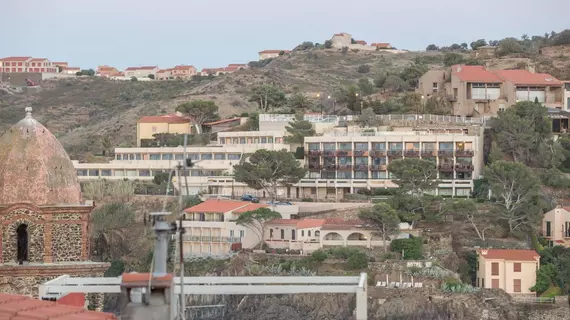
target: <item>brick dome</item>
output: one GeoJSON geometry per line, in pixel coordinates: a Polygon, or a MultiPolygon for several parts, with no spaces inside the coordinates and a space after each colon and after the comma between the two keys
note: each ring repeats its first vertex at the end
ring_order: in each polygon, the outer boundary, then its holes
{"type": "Polygon", "coordinates": [[[66,152],[55,136],[48,131],[45,127],[33,118],[31,114],[32,108],[28,107],[26,111],[26,117],[10,128],[0,139],[0,204],[30,203],[36,205],[78,205],[81,201],[81,193],[75,168],[66,152]]]}

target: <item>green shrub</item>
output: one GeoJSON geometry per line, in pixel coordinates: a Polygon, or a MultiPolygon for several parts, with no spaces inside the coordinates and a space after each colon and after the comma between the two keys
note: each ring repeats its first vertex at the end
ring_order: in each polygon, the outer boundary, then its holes
{"type": "Polygon", "coordinates": [[[390,247],[391,251],[401,253],[403,250],[404,254],[403,258],[407,260],[422,259],[422,253],[423,243],[422,238],[418,237],[417,238],[401,239],[396,239],[391,242],[390,247]]]}
{"type": "Polygon", "coordinates": [[[368,259],[367,255],[363,252],[358,251],[360,252],[356,252],[349,257],[347,261],[347,265],[349,269],[363,269],[368,267],[368,259]]]}
{"type": "Polygon", "coordinates": [[[322,250],[317,250],[312,253],[312,257],[315,261],[320,262],[321,262],[327,259],[328,255],[327,253],[322,250]]]}
{"type": "Polygon", "coordinates": [[[476,292],[480,290],[480,288],[474,287],[470,285],[461,283],[459,280],[452,278],[454,279],[449,279],[443,283],[441,288],[443,292],[454,293],[472,293],[476,292]]]}
{"type": "Polygon", "coordinates": [[[563,292],[561,288],[557,286],[550,288],[541,294],[540,297],[552,298],[554,297],[563,295],[563,292]]]}
{"type": "Polygon", "coordinates": [[[352,247],[335,247],[330,249],[329,248],[328,252],[331,256],[337,259],[347,259],[351,256],[353,255],[361,252],[360,249],[352,247]]]}

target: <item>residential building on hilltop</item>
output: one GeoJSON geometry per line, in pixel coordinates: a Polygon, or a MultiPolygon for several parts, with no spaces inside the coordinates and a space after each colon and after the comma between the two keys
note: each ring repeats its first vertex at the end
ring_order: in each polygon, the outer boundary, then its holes
{"type": "Polygon", "coordinates": [[[540,266],[540,256],[536,251],[532,250],[502,249],[477,249],[478,258],[476,287],[484,288],[501,289],[512,295],[519,295],[523,294],[534,295],[536,294],[529,289],[536,284],[536,273],[540,266]]]}
{"type": "Polygon", "coordinates": [[[287,54],[291,53],[291,50],[263,50],[258,53],[259,55],[259,60],[263,60],[271,58],[275,58],[279,56],[281,52],[287,54]]]}
{"type": "Polygon", "coordinates": [[[363,50],[368,51],[372,51],[382,49],[392,49],[393,47],[388,43],[373,43],[369,46],[366,41],[362,40],[355,40],[353,44],[352,39],[352,35],[344,32],[340,33],[334,34],[332,38],[330,39],[332,43],[332,48],[338,48],[347,47],[350,49],[363,50]]]}
{"type": "Polygon", "coordinates": [[[117,68],[110,66],[104,65],[102,66],[98,66],[96,71],[96,75],[98,76],[105,77],[119,76],[122,74],[121,73],[117,68]]]}
{"type": "Polygon", "coordinates": [[[172,68],[168,68],[170,69],[162,69],[158,70],[155,76],[155,79],[158,80],[173,80],[174,78],[172,74],[172,68]]]}
{"type": "Polygon", "coordinates": [[[478,178],[483,172],[483,137],[481,128],[470,133],[467,129],[459,128],[455,129],[437,129],[421,131],[359,132],[333,132],[314,137],[306,137],[304,145],[305,153],[305,164],[309,171],[309,175],[298,184],[304,189],[309,189],[311,195],[320,198],[332,197],[338,199],[349,193],[356,193],[361,189],[391,188],[397,187],[391,180],[392,176],[387,169],[392,160],[407,158],[416,158],[432,161],[439,171],[438,177],[441,182],[437,190],[437,194],[447,196],[469,196],[473,188],[473,180],[478,178]]]}
{"type": "Polygon", "coordinates": [[[79,72],[82,70],[78,67],[63,67],[61,73],[65,74],[74,75],[78,72],[79,72]]]}
{"type": "Polygon", "coordinates": [[[434,96],[446,97],[452,104],[454,115],[465,116],[491,116],[496,115],[498,111],[503,110],[520,101],[537,101],[546,107],[563,108],[563,83],[549,74],[533,73],[526,70],[488,70],[482,66],[455,65],[445,70],[430,70],[420,78],[417,92],[428,98],[434,96]]]}
{"type": "Polygon", "coordinates": [[[567,247],[570,247],[570,207],[557,206],[557,207],[544,214],[542,221],[542,235],[548,242],[550,247],[560,245],[567,247]]]}
{"type": "Polygon", "coordinates": [[[139,119],[137,123],[137,146],[141,147],[141,141],[147,139],[154,139],[154,134],[188,134],[192,132],[192,127],[191,120],[187,117],[182,116],[182,114],[168,114],[170,115],[152,116],[145,116],[139,119]]]}
{"type": "Polygon", "coordinates": [[[182,65],[178,65],[171,69],[169,69],[172,78],[177,79],[189,80],[193,76],[197,74],[197,69],[193,66],[182,65]]]}
{"type": "Polygon", "coordinates": [[[0,59],[0,72],[7,73],[59,73],[57,66],[53,66],[49,59],[44,58],[22,57],[8,57],[0,59]]]}
{"type": "Polygon", "coordinates": [[[69,66],[68,62],[52,62],[52,66],[54,66],[64,68],[68,68],[69,66]]]}
{"type": "Polygon", "coordinates": [[[155,76],[157,72],[160,69],[156,66],[141,66],[139,67],[128,67],[125,71],[125,77],[130,78],[134,77],[139,78],[149,78],[150,75],[155,76]]]}

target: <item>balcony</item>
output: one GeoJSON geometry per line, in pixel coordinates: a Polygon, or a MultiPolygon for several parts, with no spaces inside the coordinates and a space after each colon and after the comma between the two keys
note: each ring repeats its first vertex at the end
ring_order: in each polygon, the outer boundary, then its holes
{"type": "Polygon", "coordinates": [[[402,157],[403,153],[403,150],[392,150],[388,151],[388,157],[402,157]]]}
{"type": "Polygon", "coordinates": [[[353,152],[354,156],[368,156],[368,151],[366,150],[358,150],[353,152]]]}
{"type": "Polygon", "coordinates": [[[354,166],[354,171],[368,171],[369,167],[367,164],[358,164],[354,166]]]}
{"type": "MultiPolygon", "coordinates": [[[[238,237],[233,237],[211,236],[201,236],[183,235],[182,239],[183,239],[184,242],[209,242],[234,243],[238,243],[242,240],[238,237]]],[[[174,237],[177,238],[176,234],[174,237]]]]}
{"type": "Polygon", "coordinates": [[[309,164],[308,167],[309,171],[320,171],[323,167],[319,164],[309,164]]]}
{"type": "Polygon", "coordinates": [[[459,172],[471,172],[474,170],[474,166],[471,164],[456,164],[455,166],[455,170],[459,172]]]}
{"type": "Polygon", "coordinates": [[[370,154],[373,158],[377,158],[386,157],[387,152],[384,150],[372,150],[371,149],[370,154]]]}
{"type": "Polygon", "coordinates": [[[443,157],[453,157],[453,150],[438,150],[438,156],[443,157]]]}
{"type": "Polygon", "coordinates": [[[323,166],[323,170],[328,171],[335,171],[337,167],[336,164],[326,164],[323,166]]]}
{"type": "Polygon", "coordinates": [[[352,150],[337,150],[336,153],[337,156],[351,156],[352,154],[352,150]]]}
{"type": "Polygon", "coordinates": [[[310,156],[321,156],[323,152],[322,150],[308,150],[306,154],[310,156]]]}
{"type": "Polygon", "coordinates": [[[404,152],[404,156],[410,158],[418,158],[420,154],[421,153],[417,150],[405,150],[404,152]]]}
{"type": "Polygon", "coordinates": [[[324,156],[328,156],[331,157],[335,156],[335,152],[336,154],[335,150],[326,150],[323,152],[324,156]]]}
{"type": "Polygon", "coordinates": [[[455,156],[458,157],[473,157],[474,155],[474,151],[472,150],[456,150],[455,152],[455,156]]]}
{"type": "Polygon", "coordinates": [[[385,165],[372,165],[370,168],[371,171],[385,171],[387,170],[387,166],[385,165]]]}
{"type": "Polygon", "coordinates": [[[436,150],[422,150],[421,153],[422,158],[426,158],[435,157],[436,152],[434,151],[436,150]]]}
{"type": "Polygon", "coordinates": [[[445,163],[447,164],[442,164],[438,166],[438,170],[442,172],[452,172],[454,171],[454,167],[453,164],[449,163],[445,163]]]}
{"type": "Polygon", "coordinates": [[[342,164],[337,166],[338,170],[342,170],[344,171],[348,170],[352,170],[352,165],[350,164],[342,164]]]}

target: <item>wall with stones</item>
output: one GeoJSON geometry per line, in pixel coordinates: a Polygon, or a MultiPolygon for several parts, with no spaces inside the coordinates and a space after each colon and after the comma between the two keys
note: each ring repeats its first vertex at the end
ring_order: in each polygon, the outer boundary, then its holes
{"type": "Polygon", "coordinates": [[[53,262],[80,261],[82,260],[82,242],[83,238],[82,231],[82,224],[73,224],[67,223],[65,224],[52,224],[52,252],[53,262]]]}
{"type": "Polygon", "coordinates": [[[17,263],[17,228],[23,224],[27,225],[28,237],[28,261],[33,262],[43,262],[44,252],[44,222],[43,215],[32,211],[28,209],[21,208],[13,211],[8,214],[1,216],[2,222],[2,261],[5,263],[17,263]]]}

